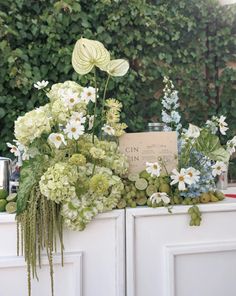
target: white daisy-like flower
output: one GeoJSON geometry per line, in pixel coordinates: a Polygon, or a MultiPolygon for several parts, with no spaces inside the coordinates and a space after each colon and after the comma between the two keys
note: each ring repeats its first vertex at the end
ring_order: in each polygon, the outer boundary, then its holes
{"type": "Polygon", "coordinates": [[[84,126],[80,124],[79,124],[75,121],[72,121],[68,122],[65,129],[64,128],[64,132],[68,135],[66,136],[70,139],[73,139],[78,140],[80,136],[84,134],[84,126]]]}
{"type": "Polygon", "coordinates": [[[73,112],[71,117],[70,120],[72,121],[76,121],[77,123],[84,124],[86,122],[86,118],[83,113],[84,112],[73,112]]]}
{"type": "Polygon", "coordinates": [[[192,124],[189,124],[189,127],[185,134],[186,137],[189,138],[198,138],[200,135],[200,128],[192,124]]]}
{"type": "Polygon", "coordinates": [[[231,140],[227,141],[226,146],[226,148],[230,155],[232,155],[236,150],[236,136],[234,136],[231,140]]]}
{"type": "Polygon", "coordinates": [[[226,117],[224,116],[222,114],[218,120],[220,132],[222,135],[226,135],[226,131],[229,129],[228,126],[228,125],[225,121],[226,117]]]}
{"type": "Polygon", "coordinates": [[[62,96],[61,98],[65,105],[69,107],[69,108],[73,108],[74,106],[74,105],[78,104],[81,100],[78,95],[78,94],[69,89],[67,90],[66,90],[61,94],[62,96]]]}
{"type": "Polygon", "coordinates": [[[171,181],[170,185],[173,185],[178,183],[178,188],[181,192],[182,191],[186,190],[186,184],[191,184],[191,180],[189,175],[187,174],[186,169],[182,168],[181,169],[179,173],[175,168],[172,172],[172,176],[171,174],[172,183],[171,181]]]}
{"type": "Polygon", "coordinates": [[[200,171],[195,169],[196,168],[190,167],[186,169],[186,174],[188,174],[190,178],[190,183],[188,184],[194,184],[198,182],[200,178],[200,171]]]}
{"type": "Polygon", "coordinates": [[[65,140],[64,136],[62,134],[58,133],[51,133],[48,138],[49,142],[53,143],[57,149],[63,144],[65,145],[68,143],[65,140]]]}
{"type": "Polygon", "coordinates": [[[19,157],[21,154],[21,153],[18,147],[10,143],[6,143],[9,148],[10,148],[10,152],[14,154],[15,157],[19,157]]]}
{"type": "Polygon", "coordinates": [[[43,80],[41,81],[39,81],[34,84],[34,87],[39,90],[45,88],[48,84],[50,82],[43,80]]]}
{"type": "Polygon", "coordinates": [[[166,194],[168,193],[162,192],[156,192],[158,193],[153,193],[150,198],[150,201],[153,203],[160,203],[162,201],[165,203],[163,204],[168,204],[170,203],[170,199],[168,195],[166,194]]]}
{"type": "Polygon", "coordinates": [[[212,174],[215,178],[217,175],[221,175],[222,173],[227,171],[227,166],[224,162],[218,161],[213,165],[212,166],[212,174]]]}
{"type": "Polygon", "coordinates": [[[106,124],[102,127],[102,130],[107,134],[111,136],[112,136],[116,133],[115,132],[114,128],[113,128],[110,126],[106,124]]]}
{"type": "Polygon", "coordinates": [[[94,115],[89,116],[91,115],[89,115],[87,116],[88,120],[88,130],[92,130],[94,123],[94,115]]]}
{"type": "Polygon", "coordinates": [[[91,87],[85,87],[82,92],[81,96],[82,100],[83,100],[87,103],[89,103],[91,100],[94,104],[96,97],[96,95],[95,88],[91,87]]]}
{"type": "Polygon", "coordinates": [[[152,162],[154,163],[146,162],[146,170],[153,178],[154,176],[159,177],[160,175],[161,167],[158,162],[152,162]]]}

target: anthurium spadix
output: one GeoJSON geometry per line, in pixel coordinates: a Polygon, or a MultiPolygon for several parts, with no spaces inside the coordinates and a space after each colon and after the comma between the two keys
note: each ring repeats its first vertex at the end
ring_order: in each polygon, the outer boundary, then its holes
{"type": "Polygon", "coordinates": [[[122,59],[114,59],[116,60],[111,60],[108,64],[107,69],[107,73],[112,76],[124,76],[127,72],[129,68],[129,64],[126,60],[122,59]]]}
{"type": "Polygon", "coordinates": [[[94,66],[96,66],[102,70],[105,71],[107,68],[107,66],[110,61],[110,54],[106,48],[105,48],[101,42],[84,38],[80,38],[76,43],[72,54],[72,63],[73,67],[78,74],[84,75],[88,73],[92,70],[94,66]]]}

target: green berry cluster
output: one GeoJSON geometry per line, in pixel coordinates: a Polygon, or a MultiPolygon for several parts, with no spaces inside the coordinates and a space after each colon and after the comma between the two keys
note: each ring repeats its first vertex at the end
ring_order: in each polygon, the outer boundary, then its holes
{"type": "Polygon", "coordinates": [[[199,206],[193,205],[195,206],[190,207],[188,211],[188,214],[189,212],[191,218],[190,221],[190,226],[200,226],[201,220],[202,220],[201,215],[201,213],[198,207],[199,206]]]}

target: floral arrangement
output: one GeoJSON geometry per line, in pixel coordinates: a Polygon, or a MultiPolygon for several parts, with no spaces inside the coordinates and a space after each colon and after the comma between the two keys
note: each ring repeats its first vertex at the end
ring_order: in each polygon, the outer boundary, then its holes
{"type": "Polygon", "coordinates": [[[63,225],[73,230],[83,230],[90,221],[99,213],[116,208],[132,207],[146,205],[153,207],[165,206],[170,213],[174,204],[194,205],[188,209],[191,216],[190,225],[200,226],[201,216],[197,204],[222,200],[224,197],[222,193],[216,190],[216,177],[226,170],[229,159],[236,147],[236,136],[223,147],[219,139],[219,134],[225,135],[228,127],[224,116],[214,117],[201,128],[191,124],[187,130],[183,128],[178,110],[179,104],[178,93],[169,77],[164,78],[164,92],[162,118],[166,131],[176,131],[178,135],[178,167],[171,172],[167,172],[165,160],[157,157],[156,161],[146,163],[146,169],[138,174],[128,174],[128,162],[125,156],[119,151],[118,138],[123,135],[127,125],[119,121],[122,103],[113,98],[106,98],[108,84],[111,77],[122,76],[126,74],[129,68],[128,62],[123,59],[111,60],[109,51],[100,42],[83,38],[76,42],[72,56],[72,64],[76,72],[83,76],[93,70],[94,76],[94,84],[84,87],[73,81],[55,84],[49,89],[47,80],[33,84],[36,89],[44,91],[49,100],[47,104],[20,116],[15,123],[15,142],[7,144],[19,159],[21,165],[19,190],[17,194],[17,221],[18,255],[21,244],[28,268],[28,291],[31,296],[31,277],[37,277],[36,265],[41,266],[41,252],[45,247],[49,258],[52,289],[54,295],[53,280],[53,254],[57,244],[56,237],[59,237],[63,264],[63,225]],[[97,87],[96,68],[108,74],[103,92],[97,87]]]}
{"type": "Polygon", "coordinates": [[[19,252],[19,241],[21,240],[28,269],[28,291],[31,296],[31,276],[37,277],[36,265],[41,265],[41,251],[46,248],[50,265],[50,269],[52,288],[52,295],[54,294],[53,283],[53,271],[52,254],[56,247],[55,237],[58,235],[61,244],[62,260],[63,265],[63,224],[74,230],[83,230],[93,217],[99,213],[114,209],[120,201],[124,187],[121,177],[126,174],[128,167],[127,158],[118,151],[117,138],[123,134],[127,124],[120,123],[120,113],[123,105],[114,98],[106,99],[106,93],[109,80],[112,76],[124,76],[129,68],[128,61],[121,59],[111,60],[109,51],[100,42],[81,38],[75,45],[72,58],[72,65],[77,73],[84,75],[92,71],[94,72],[94,85],[83,87],[76,82],[70,81],[54,84],[49,90],[47,81],[35,83],[33,87],[44,91],[49,100],[47,104],[33,110],[18,118],[15,123],[15,144],[7,143],[11,150],[20,160],[21,169],[19,190],[17,194],[18,254],[19,252]],[[96,74],[96,67],[108,74],[107,81],[101,99],[97,99],[101,92],[97,85],[96,74]],[[107,141],[105,137],[112,137],[113,141],[107,141]]]}
{"type": "Polygon", "coordinates": [[[124,182],[125,186],[123,193],[123,204],[133,207],[137,205],[147,205],[153,207],[166,206],[170,212],[173,205],[176,204],[195,205],[189,208],[189,213],[191,216],[190,225],[194,226],[199,226],[201,221],[201,213],[196,205],[200,203],[216,202],[224,198],[224,194],[217,190],[216,185],[217,177],[226,172],[229,159],[236,149],[236,136],[227,142],[224,148],[221,144],[218,136],[225,135],[228,128],[225,116],[214,117],[206,122],[202,128],[190,124],[188,129],[182,128],[181,117],[178,111],[179,105],[178,93],[174,88],[172,81],[165,77],[163,81],[165,85],[164,90],[164,97],[162,101],[163,108],[162,113],[162,120],[165,125],[164,130],[169,131],[177,130],[179,151],[178,160],[178,167],[170,172],[167,171],[165,163],[162,159],[157,157],[157,161],[152,163],[146,162],[146,170],[138,174],[130,174],[124,182]]]}

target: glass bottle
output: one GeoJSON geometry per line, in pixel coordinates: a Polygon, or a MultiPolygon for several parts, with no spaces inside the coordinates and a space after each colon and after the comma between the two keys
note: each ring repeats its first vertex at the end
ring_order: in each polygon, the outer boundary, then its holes
{"type": "Polygon", "coordinates": [[[148,123],[148,132],[159,132],[164,131],[165,124],[163,123],[148,123]]]}

